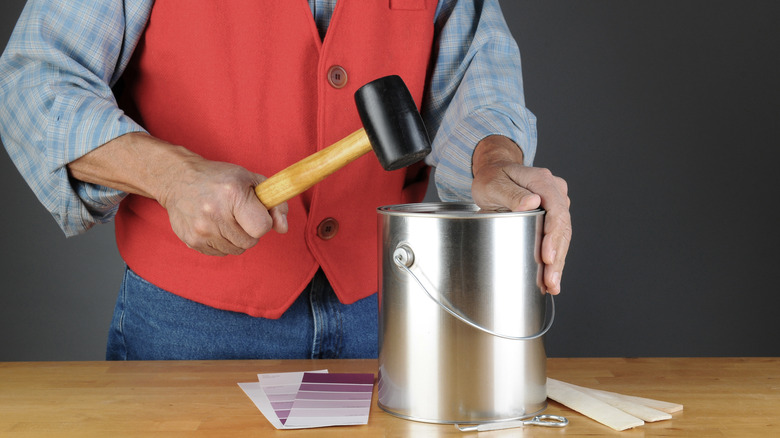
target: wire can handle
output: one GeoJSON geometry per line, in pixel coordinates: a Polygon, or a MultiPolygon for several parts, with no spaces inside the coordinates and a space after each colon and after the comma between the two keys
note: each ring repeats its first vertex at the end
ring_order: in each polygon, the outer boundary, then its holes
{"type": "Polygon", "coordinates": [[[393,254],[393,260],[396,266],[412,276],[430,299],[451,315],[462,322],[485,333],[498,337],[511,340],[520,340],[525,341],[539,338],[548,332],[554,322],[555,312],[555,305],[553,295],[549,294],[551,305],[551,314],[549,319],[540,332],[530,336],[513,336],[500,333],[482,326],[443,303],[431,294],[422,282],[414,273],[410,268],[414,263],[414,252],[408,244],[404,243],[400,243],[396,248],[393,254]]]}

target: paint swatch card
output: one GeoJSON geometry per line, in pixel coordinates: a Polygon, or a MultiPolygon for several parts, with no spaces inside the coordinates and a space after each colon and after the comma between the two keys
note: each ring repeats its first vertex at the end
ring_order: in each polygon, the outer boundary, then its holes
{"type": "Polygon", "coordinates": [[[239,385],[276,429],[293,429],[331,426],[367,424],[372,400],[374,378],[374,374],[350,373],[338,373],[330,374],[326,371],[286,373],[258,374],[258,382],[239,383],[239,385]]]}

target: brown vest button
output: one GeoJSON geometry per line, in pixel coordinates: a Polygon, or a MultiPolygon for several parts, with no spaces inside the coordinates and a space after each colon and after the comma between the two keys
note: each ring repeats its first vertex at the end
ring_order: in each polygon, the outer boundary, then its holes
{"type": "Polygon", "coordinates": [[[338,231],[339,225],[337,221],[333,218],[326,218],[318,225],[317,230],[317,234],[321,239],[326,240],[332,239],[336,235],[338,231]]]}
{"type": "Polygon", "coordinates": [[[343,88],[347,83],[348,78],[345,70],[343,67],[336,65],[330,67],[327,73],[327,79],[330,85],[338,89],[343,88]]]}

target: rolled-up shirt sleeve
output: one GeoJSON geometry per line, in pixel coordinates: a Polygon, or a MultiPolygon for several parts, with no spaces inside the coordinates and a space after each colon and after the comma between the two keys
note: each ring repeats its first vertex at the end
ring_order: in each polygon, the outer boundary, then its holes
{"type": "Polygon", "coordinates": [[[532,165],[537,145],[536,118],[525,106],[520,55],[518,47],[508,28],[497,0],[471,1],[445,0],[439,6],[436,21],[437,38],[434,50],[433,71],[422,109],[426,125],[433,134],[433,150],[427,159],[428,164],[436,167],[435,181],[439,197],[445,201],[471,201],[471,186],[473,179],[471,164],[473,151],[479,141],[491,135],[503,135],[514,141],[524,151],[524,165],[532,165]]]}
{"type": "Polygon", "coordinates": [[[144,28],[151,9],[151,1],[49,1],[29,0],[25,7],[0,61],[0,137],[13,162],[41,202],[51,213],[67,236],[78,235],[97,223],[107,222],[113,218],[124,193],[110,188],[84,183],[70,178],[67,169],[68,164],[113,139],[130,132],[145,131],[142,127],[126,115],[118,106],[112,90],[127,65],[144,28]]]}

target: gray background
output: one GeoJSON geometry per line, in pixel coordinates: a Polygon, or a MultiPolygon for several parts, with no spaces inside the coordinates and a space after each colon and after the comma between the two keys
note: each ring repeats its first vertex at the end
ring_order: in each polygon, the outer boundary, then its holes
{"type": "MultiPolygon", "coordinates": [[[[527,105],[539,118],[539,150],[535,165],[550,168],[569,181],[575,231],[554,326],[546,338],[549,356],[780,356],[777,282],[777,224],[778,176],[776,156],[780,94],[778,63],[780,3],[772,1],[657,0],[633,1],[609,0],[502,0],[504,12],[523,53],[527,105]]],[[[0,361],[33,360],[102,360],[106,333],[123,269],[113,241],[113,226],[102,226],[74,239],[65,239],[3,152],[0,156],[3,207],[0,216],[0,282],[0,361]]],[[[4,47],[25,1],[4,0],[0,6],[0,47],[4,47]]]]}

